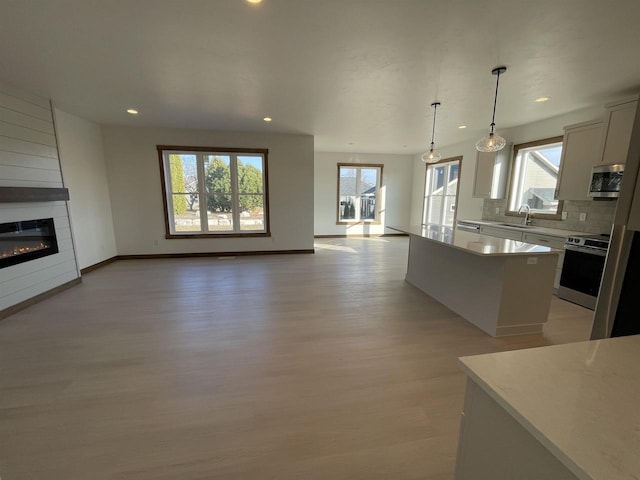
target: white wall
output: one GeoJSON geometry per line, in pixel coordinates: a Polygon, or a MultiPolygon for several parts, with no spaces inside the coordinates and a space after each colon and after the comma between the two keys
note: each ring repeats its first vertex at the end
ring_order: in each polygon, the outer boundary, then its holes
{"type": "Polygon", "coordinates": [[[54,108],[54,115],[60,155],[60,160],[65,183],[70,192],[69,206],[79,266],[81,270],[117,255],[106,168],[102,143],[102,136],[100,126],[96,124],[54,108]]]}
{"type": "Polygon", "coordinates": [[[313,250],[313,137],[308,135],[267,134],[236,132],[220,132],[196,130],[102,126],[103,143],[108,175],[117,250],[119,255],[213,252],[272,251],[285,250],[313,250]],[[165,239],[165,226],[157,145],[194,146],[229,148],[265,148],[269,150],[268,162],[269,202],[271,237],[180,239],[165,239]]]}
{"type": "MultiPolygon", "coordinates": [[[[459,155],[463,156],[461,172],[457,219],[482,219],[484,199],[472,197],[475,175],[477,152],[475,148],[476,138],[453,145],[441,147],[438,149],[444,158],[453,157],[459,155]]],[[[560,116],[529,124],[502,130],[496,132],[506,139],[508,143],[518,144],[563,135],[563,127],[569,125],[601,118],[604,114],[604,107],[592,107],[573,112],[560,116]]],[[[420,159],[420,155],[416,155],[413,160],[413,186],[411,196],[411,224],[421,224],[425,165],[420,159]]]]}
{"type": "MultiPolygon", "coordinates": [[[[374,154],[334,153],[316,152],[314,164],[315,174],[314,221],[314,235],[337,235],[384,234],[386,225],[405,225],[409,224],[410,198],[410,190],[412,170],[412,156],[408,155],[374,154]],[[384,211],[382,212],[380,225],[336,225],[337,211],[337,163],[384,164],[382,176],[382,192],[384,211]]],[[[398,233],[387,229],[385,233],[398,233]]]]}
{"type": "MultiPolygon", "coordinates": [[[[0,186],[52,188],[63,187],[50,102],[46,99],[35,96],[8,85],[0,85],[0,186]]],[[[60,253],[5,268],[0,271],[0,311],[75,279],[79,276],[73,244],[66,201],[17,203],[0,204],[0,223],[47,218],[53,218],[60,253]]]]}

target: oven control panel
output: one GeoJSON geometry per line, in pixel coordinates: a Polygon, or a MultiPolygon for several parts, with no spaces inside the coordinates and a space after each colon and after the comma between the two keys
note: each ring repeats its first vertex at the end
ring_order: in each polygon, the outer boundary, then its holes
{"type": "Polygon", "coordinates": [[[567,238],[566,245],[581,246],[603,250],[607,250],[609,245],[609,235],[586,235],[584,236],[572,236],[567,238]]]}

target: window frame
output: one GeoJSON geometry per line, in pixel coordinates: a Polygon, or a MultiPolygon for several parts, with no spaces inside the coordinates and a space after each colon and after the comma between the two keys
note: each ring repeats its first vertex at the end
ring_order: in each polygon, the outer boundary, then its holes
{"type": "MultiPolygon", "coordinates": [[[[518,153],[521,150],[539,146],[557,143],[563,143],[563,136],[557,136],[515,145],[514,144],[512,157],[510,177],[506,200],[505,216],[523,217],[523,214],[518,214],[516,210],[509,210],[516,181],[515,177],[516,173],[516,164],[518,153]]],[[[529,213],[529,218],[535,218],[549,220],[562,220],[562,213],[564,205],[563,201],[559,200],[556,212],[555,214],[534,212],[529,213]]],[[[558,176],[555,190],[557,194],[558,183],[560,179],[560,172],[562,168],[562,155],[559,167],[558,176]]]]}
{"type": "MultiPolygon", "coordinates": [[[[251,237],[270,237],[269,191],[268,170],[268,149],[252,148],[208,147],[167,145],[157,145],[161,182],[165,230],[165,239],[224,238],[251,237]],[[169,210],[167,183],[168,178],[165,172],[164,153],[170,153],[202,155],[204,154],[237,156],[258,154],[263,156],[263,198],[264,230],[259,232],[251,231],[236,231],[234,222],[234,231],[211,232],[181,233],[172,232],[171,227],[172,214],[169,210]]],[[[207,193],[203,191],[204,185],[200,163],[197,159],[198,177],[198,192],[201,197],[207,193]]],[[[237,205],[239,194],[232,183],[232,190],[231,194],[233,203],[237,205]]]]}
{"type": "MultiPolygon", "coordinates": [[[[382,206],[382,194],[383,164],[353,163],[337,163],[337,190],[336,213],[336,225],[382,225],[381,216],[383,211],[382,206]],[[371,168],[375,168],[379,169],[379,176],[376,187],[377,187],[377,193],[376,216],[375,220],[340,220],[340,171],[341,167],[361,169],[371,168]]],[[[356,198],[360,197],[356,192],[356,198]]]]}
{"type": "MultiPolygon", "coordinates": [[[[436,166],[440,164],[450,163],[457,161],[458,163],[458,174],[456,192],[455,196],[456,200],[453,222],[453,226],[455,227],[457,218],[459,199],[459,194],[461,181],[463,162],[463,155],[459,155],[454,157],[450,157],[442,159],[437,162],[428,164],[425,165],[423,187],[422,202],[423,206],[422,209],[421,224],[425,226],[426,201],[427,197],[426,193],[427,187],[428,171],[429,167],[436,166]]],[[[443,198],[447,196],[444,194],[443,198]]]]}

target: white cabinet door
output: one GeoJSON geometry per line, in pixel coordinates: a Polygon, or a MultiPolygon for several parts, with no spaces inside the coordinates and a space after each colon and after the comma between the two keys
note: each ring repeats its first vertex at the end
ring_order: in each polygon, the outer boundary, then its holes
{"type": "Polygon", "coordinates": [[[483,234],[503,238],[521,241],[522,239],[522,232],[516,230],[508,229],[504,229],[496,227],[486,226],[481,226],[480,233],[483,234]]]}
{"type": "Polygon", "coordinates": [[[498,152],[477,152],[473,197],[478,198],[483,198],[500,199],[505,197],[509,170],[508,168],[512,150],[512,145],[508,145],[498,152]]]}
{"type": "Polygon", "coordinates": [[[588,200],[588,187],[590,183],[592,167],[599,162],[602,145],[602,138],[604,130],[603,122],[591,122],[565,127],[562,153],[556,198],[560,200],[588,200]]]}
{"type": "Polygon", "coordinates": [[[634,99],[623,103],[611,104],[607,106],[608,110],[606,132],[600,164],[624,164],[627,158],[628,148],[630,143],[638,100],[634,99]]]}
{"type": "Polygon", "coordinates": [[[495,162],[495,154],[487,152],[478,152],[477,157],[473,197],[486,198],[490,198],[493,175],[493,170],[495,162]]]}

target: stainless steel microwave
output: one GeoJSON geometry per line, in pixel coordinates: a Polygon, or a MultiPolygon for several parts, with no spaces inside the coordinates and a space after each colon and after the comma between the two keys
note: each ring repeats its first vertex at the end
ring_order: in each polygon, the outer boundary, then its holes
{"type": "Polygon", "coordinates": [[[588,196],[594,198],[614,198],[619,197],[624,168],[624,164],[616,164],[612,165],[593,166],[588,196]]]}

